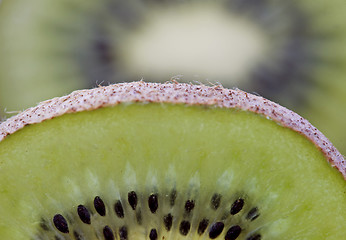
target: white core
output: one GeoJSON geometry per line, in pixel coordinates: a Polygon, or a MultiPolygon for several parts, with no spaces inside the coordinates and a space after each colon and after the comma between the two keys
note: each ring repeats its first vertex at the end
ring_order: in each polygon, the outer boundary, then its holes
{"type": "Polygon", "coordinates": [[[127,71],[150,76],[154,73],[156,77],[165,78],[161,80],[170,80],[166,77],[181,74],[187,76],[198,76],[202,79],[207,79],[219,81],[227,79],[234,82],[241,81],[260,60],[266,55],[267,43],[266,37],[259,27],[254,24],[249,22],[246,18],[238,15],[232,15],[227,11],[215,6],[207,5],[203,7],[176,8],[168,10],[153,10],[148,21],[143,24],[143,28],[129,35],[122,46],[123,56],[126,60],[125,67],[127,71]]]}

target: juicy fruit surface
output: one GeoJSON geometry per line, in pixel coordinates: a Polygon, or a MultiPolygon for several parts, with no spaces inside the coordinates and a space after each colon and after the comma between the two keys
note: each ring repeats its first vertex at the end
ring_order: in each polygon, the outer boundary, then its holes
{"type": "MultiPolygon", "coordinates": [[[[135,235],[144,227],[164,225],[160,216],[172,211],[174,215],[174,223],[177,227],[184,217],[182,213],[186,199],[193,199],[195,203],[193,219],[201,219],[206,214],[211,214],[208,232],[215,221],[221,220],[219,215],[239,197],[245,200],[244,211],[249,211],[251,207],[257,207],[261,216],[250,222],[235,216],[228,215],[225,223],[233,222],[241,225],[244,230],[238,239],[245,239],[253,233],[260,233],[263,239],[342,239],[346,233],[346,183],[338,172],[330,166],[313,144],[299,134],[258,115],[241,111],[208,107],[192,107],[163,104],[124,104],[93,111],[70,114],[27,127],[8,137],[0,144],[0,239],[35,239],[41,230],[42,219],[51,221],[56,214],[68,215],[75,212],[79,204],[90,204],[95,196],[100,196],[111,207],[119,197],[125,206],[128,192],[135,190],[143,201],[143,226],[128,219],[135,217],[128,206],[125,210],[126,220],[115,220],[115,224],[128,224],[129,237],[148,239],[147,235],[135,235]],[[158,216],[145,213],[145,202],[151,193],[159,193],[158,216]],[[215,193],[222,194],[220,212],[208,210],[210,200],[215,193]],[[165,198],[173,189],[177,190],[177,201],[172,209],[165,205],[165,198]]],[[[193,225],[186,237],[178,232],[173,236],[164,231],[159,232],[159,236],[172,239],[199,238],[193,225]]],[[[218,239],[224,239],[227,229],[224,229],[218,239]]],[[[207,233],[200,238],[209,238],[207,233]]],[[[109,213],[114,208],[108,207],[109,213]]]]}

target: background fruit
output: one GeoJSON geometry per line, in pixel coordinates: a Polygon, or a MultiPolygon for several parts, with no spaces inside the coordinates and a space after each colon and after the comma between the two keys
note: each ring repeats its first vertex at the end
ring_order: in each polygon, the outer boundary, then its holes
{"type": "Polygon", "coordinates": [[[33,0],[29,2],[18,0],[3,0],[0,9],[0,103],[4,111],[17,111],[48,98],[65,94],[78,88],[93,87],[98,85],[121,81],[131,81],[143,78],[153,81],[166,81],[179,74],[179,81],[219,82],[228,87],[238,87],[248,91],[257,93],[289,107],[302,114],[325,132],[342,152],[346,152],[345,146],[346,132],[343,127],[343,122],[346,117],[346,84],[345,77],[346,51],[344,45],[346,41],[343,17],[346,11],[346,6],[342,0],[323,1],[309,0],[300,1],[244,0],[194,1],[156,1],[152,0],[114,1],[110,0],[101,2],[74,0],[55,1],[33,0]]]}

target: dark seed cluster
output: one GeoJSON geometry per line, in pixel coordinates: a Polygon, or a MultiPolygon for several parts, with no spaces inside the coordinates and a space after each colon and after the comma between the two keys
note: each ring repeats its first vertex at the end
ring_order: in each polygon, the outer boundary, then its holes
{"type": "Polygon", "coordinates": [[[233,240],[237,239],[237,238],[240,234],[242,229],[241,228],[241,227],[237,225],[230,227],[225,236],[225,240],[233,240]]]}
{"type": "Polygon", "coordinates": [[[156,229],[151,229],[149,236],[150,240],[157,240],[158,236],[156,229]]]}
{"type": "Polygon", "coordinates": [[[53,219],[54,224],[55,226],[60,232],[65,233],[69,233],[69,230],[68,225],[66,220],[62,215],[58,214],[56,214],[53,219]]]}
{"type": "Polygon", "coordinates": [[[119,218],[124,218],[124,212],[122,204],[120,200],[118,200],[114,205],[114,210],[116,214],[119,218]]]}
{"type": "Polygon", "coordinates": [[[210,239],[214,239],[218,237],[222,232],[224,228],[224,223],[222,222],[216,222],[216,223],[212,225],[210,229],[209,236],[210,239]]]}
{"type": "Polygon", "coordinates": [[[214,194],[211,200],[211,208],[215,210],[217,210],[219,208],[221,200],[221,195],[219,194],[214,194]]]}
{"type": "MultiPolygon", "coordinates": [[[[188,199],[184,201],[183,210],[184,216],[174,216],[174,210],[163,215],[162,220],[163,231],[172,231],[175,219],[182,218],[176,226],[178,231],[181,236],[186,236],[190,234],[197,234],[201,236],[205,234],[210,239],[215,239],[221,237],[226,240],[236,240],[242,234],[242,239],[249,240],[259,240],[263,237],[258,232],[250,235],[244,227],[249,225],[245,223],[242,228],[242,222],[235,224],[226,223],[226,219],[240,213],[244,220],[250,223],[260,216],[258,207],[245,207],[245,200],[242,198],[238,198],[230,203],[229,202],[228,215],[216,221],[212,221],[206,217],[202,218],[196,223],[192,222],[192,217],[193,211],[196,207],[196,201],[193,199],[188,199]],[[196,232],[192,232],[194,224],[196,227],[196,232]]],[[[119,199],[114,202],[113,208],[115,216],[119,219],[124,219],[127,215],[127,211],[134,211],[137,224],[141,225],[147,216],[142,214],[142,210],[144,206],[138,205],[139,201],[143,202],[134,190],[127,193],[127,203],[123,202],[119,199]]],[[[87,205],[78,205],[77,210],[77,214],[79,219],[84,226],[93,224],[93,216],[96,214],[102,217],[106,216],[109,209],[100,196],[95,196],[93,203],[94,209],[88,209],[87,205]]],[[[119,226],[116,230],[113,224],[109,223],[104,225],[101,231],[102,236],[104,240],[116,240],[114,239],[127,240],[129,237],[129,231],[131,231],[131,225],[127,220],[127,225],[119,226]]],[[[60,214],[56,214],[52,220],[53,224],[60,234],[73,234],[74,240],[84,240],[83,233],[76,229],[69,229],[69,220],[60,214]]],[[[153,193],[148,196],[146,201],[147,207],[150,217],[156,216],[160,208],[161,201],[165,201],[160,198],[158,193],[153,193]]],[[[215,211],[225,204],[222,203],[222,194],[214,193],[210,199],[210,209],[215,211]]],[[[159,224],[156,228],[149,228],[147,238],[150,240],[156,240],[160,238],[161,228],[159,224]]],[[[176,207],[177,191],[173,189],[168,196],[168,204],[173,207],[176,207]]],[[[50,231],[48,223],[42,219],[40,225],[44,233],[50,231]]],[[[55,235],[55,239],[60,239],[59,235],[55,235]]]]}
{"type": "Polygon", "coordinates": [[[119,234],[120,240],[126,240],[128,239],[128,235],[127,228],[124,226],[119,229],[119,234]]]}
{"type": "Polygon", "coordinates": [[[169,231],[170,231],[172,226],[173,221],[173,217],[170,213],[166,215],[163,220],[164,220],[164,225],[166,230],[169,231]]]}
{"type": "Polygon", "coordinates": [[[155,213],[158,208],[158,199],[157,194],[153,194],[149,196],[148,203],[150,210],[153,213],[155,213]]]}
{"type": "Polygon", "coordinates": [[[194,201],[192,200],[187,200],[185,204],[185,209],[186,213],[189,213],[194,209],[195,205],[194,201]]]}
{"type": "Polygon", "coordinates": [[[180,224],[179,230],[182,235],[185,236],[188,234],[190,229],[191,225],[189,221],[182,221],[180,224]]]}
{"type": "Polygon", "coordinates": [[[257,207],[255,207],[251,209],[248,213],[246,217],[246,219],[250,220],[251,221],[255,220],[258,216],[259,218],[259,213],[257,207]]]}
{"type": "Polygon", "coordinates": [[[106,210],[105,205],[101,198],[98,196],[96,196],[94,200],[94,205],[95,209],[101,216],[105,216],[106,214],[106,210]]]}
{"type": "Polygon", "coordinates": [[[79,217],[83,223],[87,224],[91,224],[91,219],[90,214],[88,210],[85,206],[81,205],[79,205],[77,209],[77,212],[79,217]]]}
{"type": "Polygon", "coordinates": [[[234,215],[240,212],[242,209],[244,205],[244,200],[240,198],[241,199],[237,199],[232,205],[230,212],[231,215],[234,215]]]}
{"type": "Polygon", "coordinates": [[[133,210],[135,210],[137,206],[138,200],[138,198],[136,192],[132,191],[128,193],[128,201],[133,210]]]}
{"type": "Polygon", "coordinates": [[[112,230],[109,226],[105,226],[103,230],[103,233],[105,240],[114,240],[114,235],[112,230]]]}
{"type": "Polygon", "coordinates": [[[200,235],[204,234],[204,233],[207,228],[209,224],[209,220],[208,219],[204,219],[199,223],[198,230],[198,234],[200,235]]]}
{"type": "Polygon", "coordinates": [[[177,193],[176,189],[173,189],[170,194],[170,203],[171,207],[174,206],[177,195],[177,193]]]}

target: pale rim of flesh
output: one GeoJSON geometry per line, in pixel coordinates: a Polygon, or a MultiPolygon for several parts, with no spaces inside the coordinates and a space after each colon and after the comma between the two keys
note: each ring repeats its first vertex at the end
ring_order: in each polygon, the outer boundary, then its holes
{"type": "Polygon", "coordinates": [[[346,181],[346,161],[342,155],[323,134],[304,118],[286,108],[264,98],[239,90],[226,89],[221,86],[215,86],[195,85],[183,83],[173,82],[162,84],[139,81],[130,83],[123,83],[87,90],[81,90],[73,92],[66,96],[56,98],[42,102],[35,107],[30,108],[8,119],[0,124],[0,142],[7,136],[14,133],[27,125],[32,124],[39,123],[45,120],[60,116],[67,113],[79,112],[97,109],[102,107],[113,106],[122,103],[140,102],[147,103],[151,102],[158,103],[164,103],[194,105],[207,105],[225,108],[233,108],[256,113],[263,115],[284,126],[290,128],[306,137],[316,145],[323,153],[333,167],[337,168],[346,181]]]}

